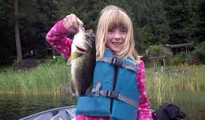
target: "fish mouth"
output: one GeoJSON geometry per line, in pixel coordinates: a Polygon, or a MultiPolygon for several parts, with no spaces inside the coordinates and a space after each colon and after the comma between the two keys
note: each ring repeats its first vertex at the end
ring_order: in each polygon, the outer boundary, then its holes
{"type": "Polygon", "coordinates": [[[82,52],[86,52],[86,49],[80,47],[76,45],[75,45],[78,50],[82,52]]]}

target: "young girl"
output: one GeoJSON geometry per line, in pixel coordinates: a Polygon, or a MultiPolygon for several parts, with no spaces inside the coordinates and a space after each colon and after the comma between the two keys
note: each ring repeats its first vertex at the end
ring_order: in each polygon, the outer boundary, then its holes
{"type": "MultiPolygon", "coordinates": [[[[145,73],[144,62],[140,58],[135,49],[135,42],[133,32],[133,26],[130,18],[123,9],[113,5],[109,5],[101,11],[96,32],[96,59],[97,57],[96,65],[94,73],[93,85],[93,89],[91,95],[87,96],[80,97],[78,101],[76,113],[77,115],[76,120],[107,120],[111,119],[116,120],[152,120],[150,108],[150,103],[147,96],[145,82],[145,73]]],[[[48,42],[60,53],[66,58],[70,58],[72,40],[66,37],[70,33],[78,33],[78,26],[83,23],[76,15],[70,14],[60,21],[54,25],[48,33],[46,37],[48,42]]]]}

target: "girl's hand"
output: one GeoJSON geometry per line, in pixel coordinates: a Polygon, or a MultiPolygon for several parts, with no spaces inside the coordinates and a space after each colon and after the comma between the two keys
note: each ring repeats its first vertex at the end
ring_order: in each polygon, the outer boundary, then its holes
{"type": "Polygon", "coordinates": [[[67,15],[63,20],[63,24],[66,29],[71,33],[77,33],[78,31],[78,27],[80,24],[84,24],[83,23],[78,17],[77,18],[75,14],[69,14],[71,15],[67,15]]]}

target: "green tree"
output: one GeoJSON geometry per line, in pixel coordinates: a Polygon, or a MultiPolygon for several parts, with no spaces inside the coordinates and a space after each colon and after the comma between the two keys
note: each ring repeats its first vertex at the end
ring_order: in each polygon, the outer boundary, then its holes
{"type": "Polygon", "coordinates": [[[57,17],[58,19],[62,19],[67,15],[73,13],[77,15],[84,23],[85,27],[88,29],[95,29],[97,24],[97,20],[99,16],[101,10],[107,5],[111,4],[119,6],[123,8],[127,11],[128,11],[128,14],[131,14],[131,17],[133,12],[131,12],[132,9],[130,8],[128,3],[126,2],[128,1],[120,0],[106,0],[102,1],[92,0],[82,0],[84,1],[78,0],[69,0],[71,1],[63,0],[58,0],[57,2],[56,0],[57,8],[57,17]]]}
{"type": "Polygon", "coordinates": [[[191,41],[190,37],[192,33],[188,30],[190,30],[189,28],[192,23],[191,22],[191,18],[193,13],[190,7],[189,1],[187,0],[181,1],[177,0],[174,0],[170,1],[164,1],[165,11],[166,9],[166,15],[168,22],[170,30],[169,37],[169,43],[171,44],[186,43],[191,41]]]}
{"type": "Polygon", "coordinates": [[[204,30],[205,24],[205,11],[204,13],[205,7],[205,2],[204,0],[200,0],[194,1],[196,0],[190,0],[191,6],[192,6],[193,14],[192,19],[193,23],[191,27],[192,31],[193,29],[194,34],[192,34],[192,38],[194,39],[197,44],[201,42],[205,41],[205,28],[204,30]]]}
{"type": "Polygon", "coordinates": [[[55,15],[56,6],[54,1],[46,0],[31,0],[27,1],[23,0],[1,0],[0,3],[1,4],[0,9],[0,40],[1,38],[0,45],[0,61],[3,61],[7,59],[14,59],[14,57],[17,57],[17,60],[22,59],[22,57],[25,57],[28,52],[32,49],[39,49],[44,48],[47,44],[45,40],[45,36],[47,32],[53,25],[56,22],[55,15]],[[18,11],[17,15],[14,14],[14,3],[18,3],[18,11]],[[16,35],[18,39],[15,39],[15,31],[19,31],[19,36],[17,33],[16,35]],[[22,51],[22,55],[20,55],[20,51],[22,51]],[[18,24],[15,24],[15,19],[18,24]],[[15,25],[17,26],[15,30],[15,27],[15,25]],[[17,48],[18,45],[18,50],[17,48]]]}
{"type": "Polygon", "coordinates": [[[14,21],[14,11],[13,6],[14,8],[13,0],[1,0],[0,3],[1,4],[0,7],[0,39],[0,61],[5,62],[3,61],[8,61],[8,59],[15,59],[14,56],[16,56],[16,51],[15,38],[14,21]]]}
{"type": "Polygon", "coordinates": [[[164,10],[163,2],[160,0],[154,0],[156,1],[148,0],[144,0],[132,1],[130,0],[130,1],[133,5],[134,14],[135,18],[134,21],[136,25],[136,29],[135,33],[138,45],[142,51],[143,51],[149,47],[150,45],[159,44],[164,44],[168,41],[169,37],[168,34],[169,30],[167,21],[166,17],[166,13],[164,10]]]}
{"type": "Polygon", "coordinates": [[[148,50],[147,48],[148,54],[149,59],[153,62],[154,70],[156,71],[158,61],[161,60],[163,61],[163,65],[165,68],[166,62],[165,60],[171,57],[172,55],[172,51],[171,53],[170,49],[167,48],[162,45],[155,45],[153,46],[149,46],[148,50]]]}
{"type": "Polygon", "coordinates": [[[6,59],[16,57],[17,49],[15,39],[15,20],[16,15],[14,15],[14,1],[18,1],[19,5],[18,17],[19,25],[19,31],[20,35],[19,39],[21,47],[23,59],[29,51],[33,49],[39,49],[40,51],[49,45],[45,42],[45,36],[48,31],[55,23],[69,14],[72,13],[76,14],[84,23],[86,29],[93,29],[95,30],[100,11],[107,5],[111,4],[116,5],[125,9],[132,19],[133,21],[135,37],[138,51],[142,53],[150,46],[164,44],[168,43],[173,44],[188,42],[193,41],[198,44],[204,41],[205,32],[204,31],[204,9],[205,4],[204,0],[186,0],[182,1],[176,0],[169,1],[161,0],[106,0],[101,1],[97,0],[50,0],[28,0],[30,1],[22,0],[0,0],[0,15],[0,59],[6,59]]]}

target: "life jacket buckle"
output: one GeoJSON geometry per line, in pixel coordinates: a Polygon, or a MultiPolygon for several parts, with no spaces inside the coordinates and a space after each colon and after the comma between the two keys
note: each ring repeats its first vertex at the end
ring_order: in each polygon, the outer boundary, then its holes
{"type": "Polygon", "coordinates": [[[124,64],[122,60],[118,58],[114,57],[115,58],[112,58],[111,64],[117,65],[118,66],[123,67],[124,64]]]}
{"type": "Polygon", "coordinates": [[[95,95],[98,96],[100,95],[100,91],[98,89],[96,92],[95,90],[95,95]]]}
{"type": "Polygon", "coordinates": [[[110,97],[111,95],[111,90],[109,90],[108,89],[107,94],[106,96],[110,97]]]}
{"type": "Polygon", "coordinates": [[[119,94],[114,92],[115,91],[109,90],[108,90],[106,94],[106,96],[111,98],[115,98],[115,99],[119,97],[119,94]]]}

